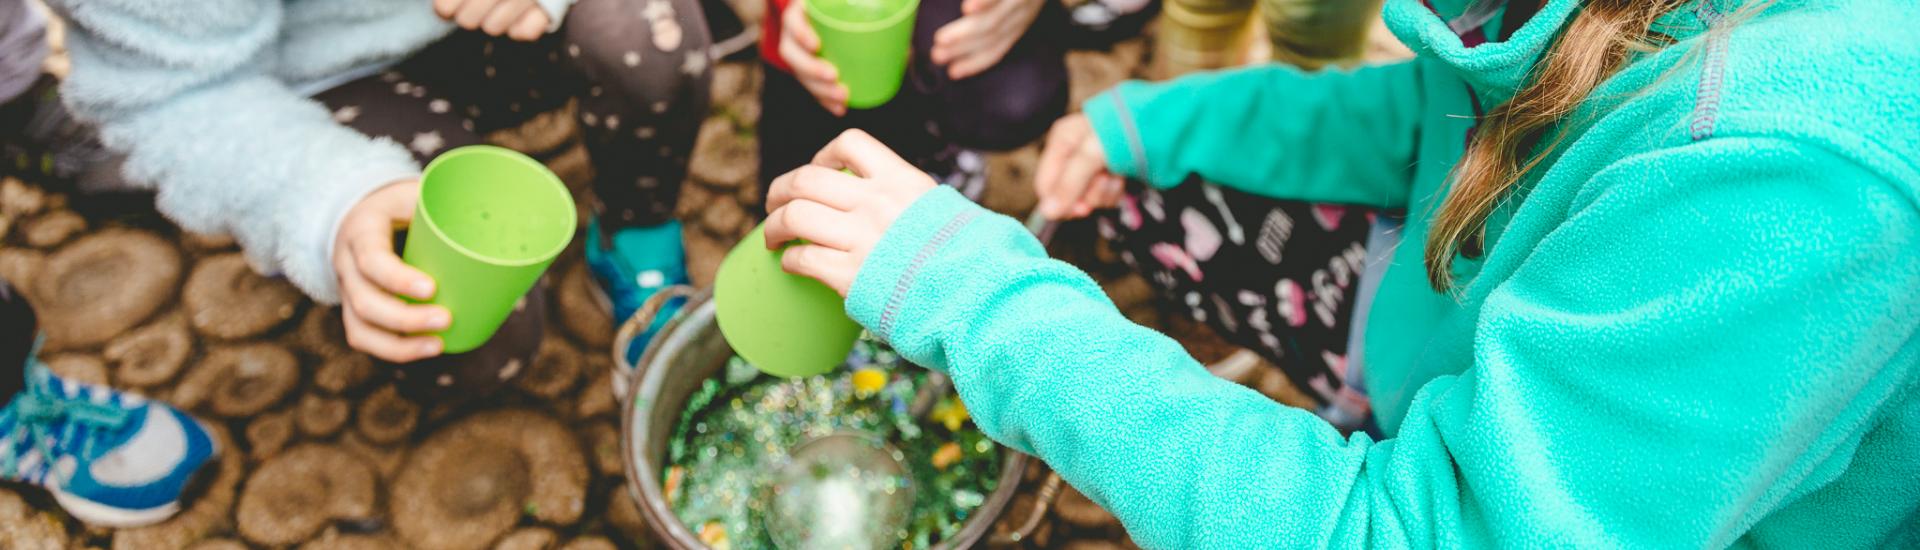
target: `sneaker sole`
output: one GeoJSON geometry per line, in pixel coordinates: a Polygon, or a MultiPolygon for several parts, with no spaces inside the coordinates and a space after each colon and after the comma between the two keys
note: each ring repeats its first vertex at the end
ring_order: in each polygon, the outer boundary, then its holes
{"type": "Polygon", "coordinates": [[[145,526],[158,523],[172,517],[180,511],[180,503],[176,501],[159,507],[139,510],[124,509],[94,502],[62,491],[50,491],[57,503],[70,515],[89,525],[112,528],[128,528],[145,526]]]}

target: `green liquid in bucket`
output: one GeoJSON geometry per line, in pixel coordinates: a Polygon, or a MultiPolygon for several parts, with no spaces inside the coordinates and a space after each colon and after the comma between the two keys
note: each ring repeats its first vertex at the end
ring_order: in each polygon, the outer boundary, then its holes
{"type": "Polygon", "coordinates": [[[766,375],[737,358],[690,395],[668,443],[667,469],[659,473],[664,494],[673,513],[690,530],[712,546],[723,540],[734,550],[790,549],[815,543],[831,548],[884,546],[923,549],[954,538],[997,487],[1006,456],[966,416],[952,392],[942,395],[926,417],[913,417],[910,407],[929,378],[926,370],[909,364],[877,342],[863,339],[839,368],[820,376],[785,378],[766,375]],[[841,434],[854,434],[882,444],[891,461],[853,455],[808,453],[808,446],[841,434]],[[791,516],[811,499],[879,504],[841,508],[856,517],[791,516]],[[897,481],[895,498],[912,501],[903,519],[886,496],[873,495],[869,481],[897,481]],[[792,479],[794,463],[828,466],[799,470],[818,473],[824,487],[792,479]],[[866,471],[851,484],[842,475],[849,466],[866,471]],[[894,533],[866,533],[865,527],[892,526],[894,533]],[[794,529],[796,518],[809,523],[815,530],[794,529]]]}

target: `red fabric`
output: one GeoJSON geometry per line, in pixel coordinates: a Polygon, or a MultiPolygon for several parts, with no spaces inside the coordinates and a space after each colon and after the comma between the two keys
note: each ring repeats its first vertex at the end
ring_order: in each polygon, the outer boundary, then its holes
{"type": "Polygon", "coordinates": [[[759,46],[764,62],[768,65],[782,71],[792,73],[791,68],[781,58],[778,51],[779,38],[782,30],[782,13],[791,0],[767,0],[768,9],[761,23],[763,31],[759,46]]]}

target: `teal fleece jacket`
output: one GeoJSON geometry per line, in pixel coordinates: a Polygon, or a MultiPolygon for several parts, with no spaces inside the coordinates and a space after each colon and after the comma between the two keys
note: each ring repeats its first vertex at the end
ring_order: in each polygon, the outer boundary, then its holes
{"type": "Polygon", "coordinates": [[[1468,48],[1443,23],[1465,0],[1438,1],[1439,16],[1416,0],[1388,0],[1386,21],[1420,57],[1401,64],[1312,74],[1268,66],[1195,76],[1160,85],[1132,83],[1090,100],[1086,108],[1117,172],[1166,187],[1192,175],[1274,197],[1404,208],[1407,233],[1371,309],[1366,380],[1388,437],[1344,436],[1313,415],[1211,376],[1171,339],[1127,321],[1084,274],[1053,259],[1018,225],[940,188],[910,206],[871,252],[851,288],[846,310],[910,359],[950,374],[978,424],[993,438],[1039,457],[1119,518],[1139,543],[1151,548],[1392,547],[1913,547],[1920,541],[1920,235],[1920,19],[1910,0],[1777,0],[1761,14],[1739,14],[1736,0],[1703,0],[1660,19],[1658,29],[1678,42],[1634,58],[1567,121],[1566,135],[1492,222],[1484,260],[1459,262],[1460,295],[1435,294],[1425,283],[1419,247],[1476,111],[1507,99],[1578,8],[1579,0],[1550,0],[1507,40],[1468,48]]]}

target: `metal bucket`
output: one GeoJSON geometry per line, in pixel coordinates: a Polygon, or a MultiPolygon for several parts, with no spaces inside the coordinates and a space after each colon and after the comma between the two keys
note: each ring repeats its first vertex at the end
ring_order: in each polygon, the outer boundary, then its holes
{"type": "MultiPolygon", "coordinates": [[[[660,293],[622,326],[614,342],[615,377],[630,377],[616,386],[620,395],[621,434],[627,486],[652,532],[670,548],[686,550],[708,548],[673,514],[659,481],[673,429],[692,392],[723,369],[733,352],[719,331],[709,292],[677,287],[660,293]],[[649,325],[660,302],[678,296],[690,297],[680,313],[662,328],[640,359],[637,368],[626,369],[624,354],[617,352],[649,325]]],[[[980,544],[1009,506],[1028,466],[1029,457],[1002,446],[1005,461],[996,488],[962,526],[961,531],[933,548],[971,548],[980,544]]]]}

